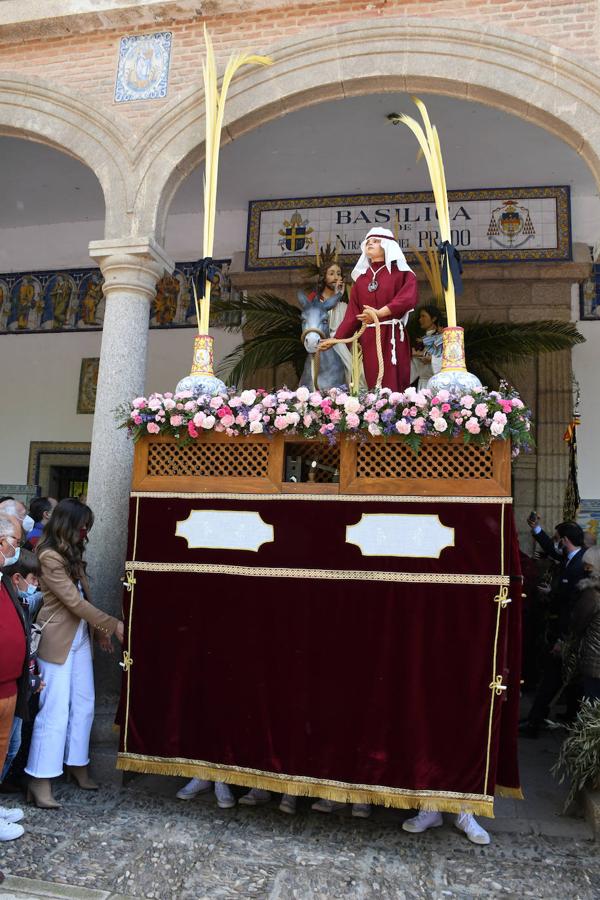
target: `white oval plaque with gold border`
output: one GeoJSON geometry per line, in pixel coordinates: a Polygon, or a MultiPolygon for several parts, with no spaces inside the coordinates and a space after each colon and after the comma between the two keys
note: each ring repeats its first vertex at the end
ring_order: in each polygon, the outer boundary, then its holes
{"type": "Polygon", "coordinates": [[[175,534],[185,539],[189,549],[223,549],[257,551],[263,544],[274,541],[273,526],[266,524],[256,511],[192,510],[186,520],[178,521],[175,534]]]}
{"type": "Polygon", "coordinates": [[[441,553],[445,548],[454,546],[454,528],[442,525],[438,515],[382,514],[363,514],[359,523],[346,527],[346,542],[358,546],[363,556],[386,556],[432,558],[439,558],[441,553]]]}

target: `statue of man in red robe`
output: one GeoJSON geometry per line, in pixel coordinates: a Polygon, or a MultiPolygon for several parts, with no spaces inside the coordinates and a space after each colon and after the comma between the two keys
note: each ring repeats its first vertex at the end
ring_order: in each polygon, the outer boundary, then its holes
{"type": "MultiPolygon", "coordinates": [[[[371,229],[361,245],[362,254],[352,273],[353,284],[347,311],[336,331],[336,339],[345,339],[350,337],[366,322],[368,326],[360,339],[365,376],[369,389],[375,388],[379,370],[376,343],[376,330],[373,320],[373,315],[379,319],[384,366],[382,386],[395,391],[403,391],[410,383],[411,350],[405,328],[410,312],[417,306],[418,292],[416,276],[410,268],[398,243],[389,229],[376,227],[371,229]]],[[[325,350],[334,345],[332,340],[321,341],[320,349],[325,350]]]]}

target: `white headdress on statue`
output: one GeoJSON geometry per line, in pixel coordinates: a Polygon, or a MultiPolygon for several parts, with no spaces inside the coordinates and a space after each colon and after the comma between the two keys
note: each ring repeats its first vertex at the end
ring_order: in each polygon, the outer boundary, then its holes
{"type": "Polygon", "coordinates": [[[358,277],[369,270],[370,261],[366,253],[366,244],[369,237],[375,237],[380,239],[385,256],[385,264],[387,269],[391,273],[392,262],[396,262],[397,266],[400,271],[412,271],[393,233],[390,229],[378,227],[374,227],[369,232],[361,244],[361,255],[351,274],[352,279],[356,281],[358,277]]]}

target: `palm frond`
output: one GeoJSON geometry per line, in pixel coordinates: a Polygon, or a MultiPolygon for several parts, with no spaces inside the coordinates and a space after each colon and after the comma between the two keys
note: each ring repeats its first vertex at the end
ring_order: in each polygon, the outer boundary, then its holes
{"type": "Polygon", "coordinates": [[[218,374],[226,377],[229,383],[236,384],[251,376],[258,370],[262,368],[273,368],[288,363],[292,364],[298,376],[301,374],[307,353],[299,339],[300,335],[294,336],[285,331],[279,332],[272,330],[266,333],[255,335],[239,345],[220,362],[217,369],[218,374]]]}
{"type": "Polygon", "coordinates": [[[212,308],[225,328],[230,332],[239,331],[242,327],[252,334],[260,334],[269,331],[284,331],[289,329],[290,336],[296,333],[299,339],[301,331],[300,320],[301,314],[300,309],[281,298],[269,293],[261,293],[245,297],[240,295],[227,300],[219,300],[213,301],[212,308]],[[233,321],[238,324],[226,324],[233,321]]]}
{"type": "Polygon", "coordinates": [[[555,320],[543,320],[521,323],[483,322],[477,320],[463,322],[465,341],[465,350],[468,366],[480,364],[493,370],[503,363],[518,362],[534,354],[566,350],[586,340],[578,331],[574,323],[555,320]]]}

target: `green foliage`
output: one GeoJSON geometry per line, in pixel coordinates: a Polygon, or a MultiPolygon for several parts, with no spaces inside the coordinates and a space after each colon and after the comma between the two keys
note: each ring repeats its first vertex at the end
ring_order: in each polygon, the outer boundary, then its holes
{"type": "Polygon", "coordinates": [[[568,728],[569,734],[561,746],[557,762],[552,770],[553,774],[560,775],[560,784],[569,779],[571,783],[570,790],[564,805],[564,813],[568,810],[577,795],[585,786],[596,787],[600,778],[600,701],[583,699],[575,724],[568,728]]]}
{"type": "Polygon", "coordinates": [[[220,362],[217,373],[225,377],[230,384],[236,384],[253,375],[258,369],[275,367],[288,363],[292,364],[298,377],[302,374],[306,352],[300,340],[301,332],[301,311],[283,299],[267,292],[245,297],[241,296],[229,301],[217,301],[213,306],[215,313],[226,321],[234,316],[243,324],[225,326],[228,331],[239,331],[243,329],[246,339],[220,362]]]}

